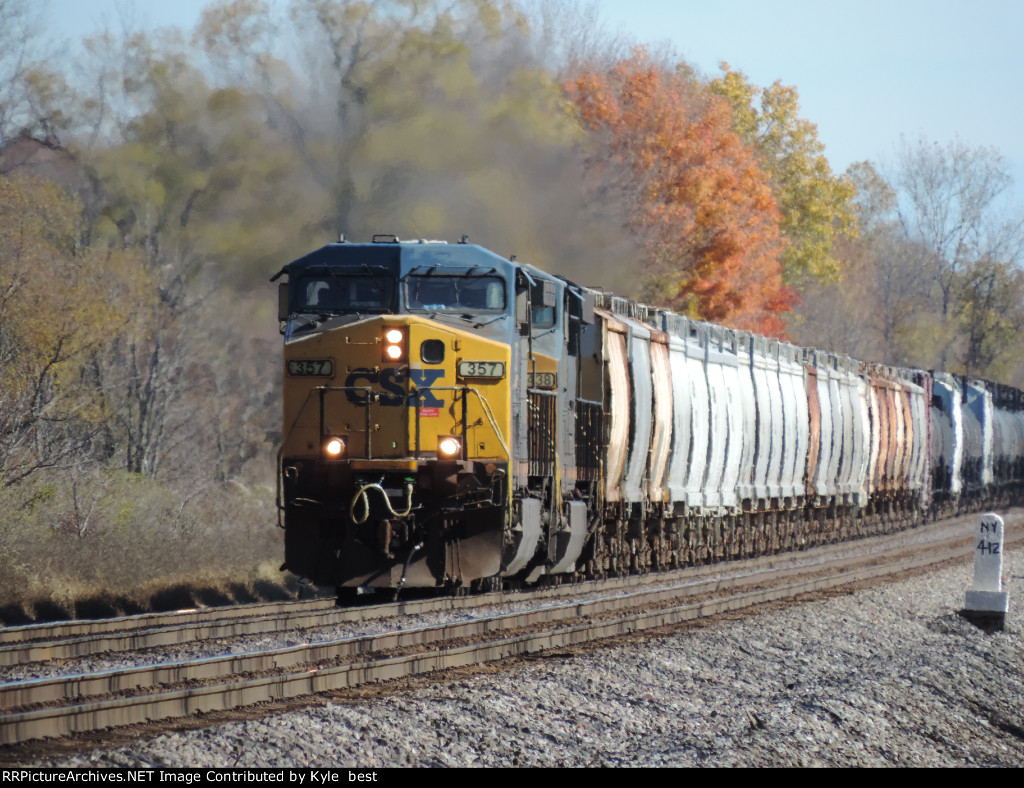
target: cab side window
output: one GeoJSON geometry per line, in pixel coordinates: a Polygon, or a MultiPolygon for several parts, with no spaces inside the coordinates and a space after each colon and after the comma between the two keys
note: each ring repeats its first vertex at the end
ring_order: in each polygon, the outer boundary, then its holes
{"type": "Polygon", "coordinates": [[[531,288],[531,298],[532,308],[531,325],[537,329],[546,329],[554,326],[557,318],[555,299],[556,290],[554,282],[539,280],[531,288]]]}

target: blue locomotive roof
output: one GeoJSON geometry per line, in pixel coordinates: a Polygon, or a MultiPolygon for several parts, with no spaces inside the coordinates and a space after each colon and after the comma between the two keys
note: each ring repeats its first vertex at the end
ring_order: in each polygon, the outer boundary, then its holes
{"type": "Polygon", "coordinates": [[[400,277],[417,269],[443,268],[454,269],[452,273],[495,268],[495,273],[510,281],[516,264],[480,246],[472,244],[451,244],[432,242],[408,242],[382,243],[378,242],[369,244],[339,243],[329,244],[288,264],[285,269],[292,278],[307,268],[316,266],[359,267],[364,265],[372,267],[384,267],[400,277]]]}
{"type": "Polygon", "coordinates": [[[273,279],[288,273],[290,286],[289,313],[300,316],[297,322],[290,322],[285,332],[287,342],[295,332],[305,333],[329,328],[377,314],[422,313],[433,319],[461,326],[468,325],[482,335],[501,342],[511,342],[514,330],[512,321],[516,264],[478,245],[422,241],[402,242],[392,240],[382,241],[371,243],[332,243],[289,263],[273,279]]]}

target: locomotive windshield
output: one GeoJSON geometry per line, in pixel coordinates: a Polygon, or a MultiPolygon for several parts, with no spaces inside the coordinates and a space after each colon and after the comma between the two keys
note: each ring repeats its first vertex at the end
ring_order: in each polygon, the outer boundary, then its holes
{"type": "Polygon", "coordinates": [[[330,312],[345,313],[390,312],[393,300],[394,283],[389,272],[382,270],[378,273],[363,271],[350,273],[324,270],[305,275],[300,278],[296,289],[300,301],[297,312],[330,312]]]}
{"type": "Polygon", "coordinates": [[[406,278],[405,288],[407,305],[410,310],[436,311],[456,311],[461,313],[496,312],[504,311],[506,307],[505,282],[501,277],[492,275],[470,276],[433,275],[411,275],[406,278]]]}

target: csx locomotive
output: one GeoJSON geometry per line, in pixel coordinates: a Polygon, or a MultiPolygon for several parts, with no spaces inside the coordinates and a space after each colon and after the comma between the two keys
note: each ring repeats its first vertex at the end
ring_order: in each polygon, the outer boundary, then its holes
{"type": "Polygon", "coordinates": [[[285,532],[286,568],[317,583],[345,589],[404,586],[495,589],[514,584],[648,570],[767,552],[912,525],[933,514],[1018,499],[1024,480],[1024,399],[1018,389],[946,374],[878,366],[713,325],[589,289],[469,243],[401,242],[394,236],[374,236],[372,243],[332,243],[283,267],[278,311],[284,337],[283,440],[278,459],[278,509],[285,532]]]}

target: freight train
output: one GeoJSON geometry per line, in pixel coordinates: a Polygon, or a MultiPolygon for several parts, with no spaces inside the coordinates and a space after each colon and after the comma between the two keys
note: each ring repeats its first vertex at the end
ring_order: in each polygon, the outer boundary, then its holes
{"type": "Polygon", "coordinates": [[[279,272],[279,317],[284,338],[282,443],[278,458],[278,505],[287,569],[316,583],[346,589],[421,587],[481,590],[648,571],[787,549],[912,526],[931,516],[1016,502],[1024,487],[1024,394],[1008,386],[941,373],[871,364],[703,322],[585,287],[466,242],[401,241],[387,234],[366,243],[335,242],[290,263],[279,272]]]}

